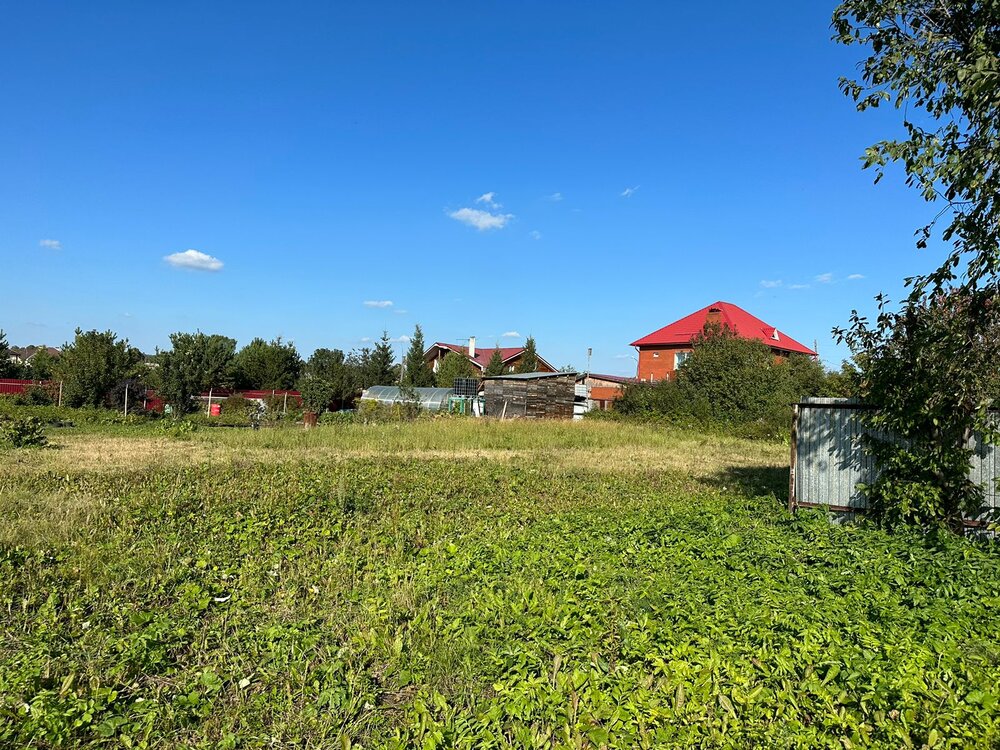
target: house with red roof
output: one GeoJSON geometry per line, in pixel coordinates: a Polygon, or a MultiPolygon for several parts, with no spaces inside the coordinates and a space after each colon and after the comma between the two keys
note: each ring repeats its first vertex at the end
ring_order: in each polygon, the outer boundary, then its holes
{"type": "Polygon", "coordinates": [[[631,343],[638,351],[637,376],[639,380],[649,382],[673,378],[677,370],[692,352],[692,340],[708,326],[718,325],[729,329],[738,337],[759,340],[766,344],[777,357],[787,357],[794,353],[816,357],[816,352],[734,304],[718,301],[631,343]]]}
{"type": "MultiPolygon", "coordinates": [[[[425,363],[436,373],[441,362],[448,353],[453,352],[465,356],[473,366],[477,373],[481,375],[485,370],[493,355],[495,347],[479,349],[476,345],[476,337],[470,337],[468,346],[436,342],[425,352],[424,357],[425,363]]],[[[514,372],[520,362],[525,350],[521,347],[503,347],[499,349],[504,367],[504,372],[514,372]]],[[[557,372],[555,368],[542,357],[537,354],[538,366],[536,372],[557,372]]]]}

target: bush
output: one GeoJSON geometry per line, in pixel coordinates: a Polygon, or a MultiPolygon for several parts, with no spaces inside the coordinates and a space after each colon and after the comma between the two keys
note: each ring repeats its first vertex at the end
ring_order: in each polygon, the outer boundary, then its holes
{"type": "Polygon", "coordinates": [[[24,406],[48,406],[53,404],[55,400],[52,395],[48,387],[41,385],[30,385],[22,393],[12,396],[11,400],[14,404],[24,406]]]}
{"type": "Polygon", "coordinates": [[[35,417],[28,417],[24,418],[12,418],[0,419],[0,441],[15,448],[30,447],[38,447],[46,445],[48,441],[43,429],[42,421],[35,417]]]}
{"type": "Polygon", "coordinates": [[[247,419],[251,412],[251,407],[256,408],[257,404],[239,394],[233,394],[220,402],[221,412],[221,417],[247,419]]]}

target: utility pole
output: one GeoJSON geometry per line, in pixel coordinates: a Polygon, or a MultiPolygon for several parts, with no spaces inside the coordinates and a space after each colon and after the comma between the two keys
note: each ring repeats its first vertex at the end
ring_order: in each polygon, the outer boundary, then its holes
{"type": "Polygon", "coordinates": [[[127,417],[128,415],[128,400],[129,384],[126,380],[124,400],[124,416],[127,417]]]}
{"type": "Polygon", "coordinates": [[[591,371],[591,367],[592,347],[588,347],[587,352],[587,366],[586,373],[589,377],[591,371]]]}

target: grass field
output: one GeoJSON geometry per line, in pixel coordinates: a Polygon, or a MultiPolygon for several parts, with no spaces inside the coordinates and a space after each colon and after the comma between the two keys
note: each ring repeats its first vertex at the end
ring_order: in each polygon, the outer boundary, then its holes
{"type": "Polygon", "coordinates": [[[746,747],[997,747],[1000,742],[1000,556],[972,543],[834,525],[814,513],[791,518],[784,509],[788,446],[616,423],[535,424],[442,420],[409,424],[329,426],[307,433],[294,430],[203,430],[176,437],[148,424],[51,430],[52,448],[0,452],[0,746],[5,747],[519,748],[746,747]]]}

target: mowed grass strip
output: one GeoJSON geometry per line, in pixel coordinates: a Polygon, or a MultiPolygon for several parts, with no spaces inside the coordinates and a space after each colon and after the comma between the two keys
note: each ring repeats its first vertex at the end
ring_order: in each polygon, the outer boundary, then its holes
{"type": "MultiPolygon", "coordinates": [[[[593,451],[594,470],[554,459],[568,425],[557,425],[550,445],[510,457],[444,459],[343,454],[332,460],[243,461],[52,472],[34,464],[3,476],[0,491],[0,746],[23,747],[808,747],[995,746],[1000,738],[998,624],[1000,565],[991,550],[956,540],[932,545],[917,536],[833,525],[818,516],[789,517],[771,491],[774,467],[729,466],[718,454],[704,475],[602,463],[599,446],[565,447],[593,451]]],[[[197,434],[198,441],[259,440],[298,442],[298,436],[197,434]]],[[[355,451],[364,448],[353,428],[336,433],[355,451]]]]}

